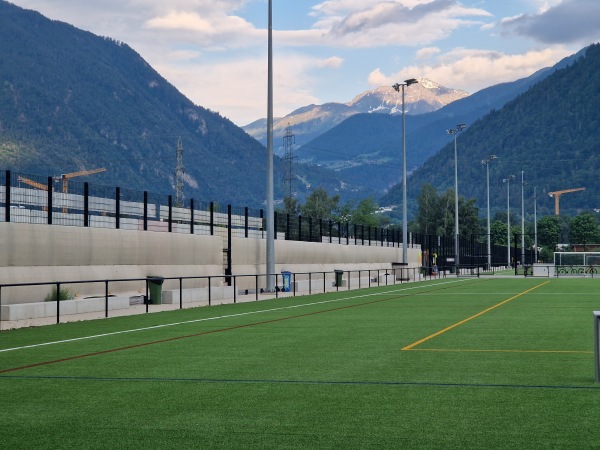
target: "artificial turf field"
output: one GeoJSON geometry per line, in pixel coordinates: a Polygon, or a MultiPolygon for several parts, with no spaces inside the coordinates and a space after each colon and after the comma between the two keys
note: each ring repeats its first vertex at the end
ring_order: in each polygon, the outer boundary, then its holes
{"type": "Polygon", "coordinates": [[[593,310],[600,310],[600,279],[528,279],[451,279],[307,296],[6,331],[0,332],[0,434],[3,448],[240,448],[374,448],[600,448],[600,385],[594,382],[593,310]]]}

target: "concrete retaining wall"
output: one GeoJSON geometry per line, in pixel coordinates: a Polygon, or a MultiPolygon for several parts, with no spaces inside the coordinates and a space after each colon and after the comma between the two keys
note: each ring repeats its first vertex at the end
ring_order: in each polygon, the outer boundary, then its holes
{"type": "MultiPolygon", "coordinates": [[[[17,223],[0,223],[0,282],[4,284],[14,283],[141,278],[151,275],[167,277],[214,276],[213,285],[223,285],[223,237],[159,232],[42,225],[17,223]]],[[[390,269],[393,262],[402,261],[402,248],[389,247],[299,242],[276,239],[275,244],[276,274],[286,270],[295,273],[297,282],[309,278],[299,273],[319,272],[390,269]]],[[[238,275],[264,274],[266,270],[266,243],[265,239],[237,238],[232,239],[232,273],[238,275]]],[[[40,302],[51,292],[51,285],[1,289],[1,305],[40,302]]],[[[145,294],[145,281],[111,283],[109,289],[112,294],[145,294]]],[[[78,298],[93,295],[104,295],[105,283],[66,285],[78,298]]],[[[237,278],[237,289],[255,289],[255,277],[237,278]]],[[[420,265],[420,249],[409,248],[408,253],[411,268],[420,265]]],[[[184,289],[204,288],[207,284],[206,280],[185,280],[184,289]]],[[[179,289],[178,280],[166,280],[162,291],[179,289]]],[[[261,276],[259,288],[265,287],[266,280],[261,276]]]]}

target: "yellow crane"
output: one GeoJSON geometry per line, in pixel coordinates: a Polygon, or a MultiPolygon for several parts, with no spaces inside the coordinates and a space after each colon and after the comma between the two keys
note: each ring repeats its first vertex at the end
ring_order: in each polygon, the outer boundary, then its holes
{"type": "MultiPolygon", "coordinates": [[[[64,174],[59,177],[55,177],[55,179],[62,180],[62,193],[68,193],[68,180],[75,177],[83,176],[103,172],[107,170],[106,168],[96,168],[98,169],[85,170],[64,174]]],[[[38,189],[46,191],[48,190],[48,186],[44,184],[34,181],[22,176],[18,176],[18,181],[22,182],[38,189]]],[[[63,213],[69,212],[67,208],[63,208],[63,213]]]]}
{"type": "Polygon", "coordinates": [[[570,189],[567,189],[548,193],[550,197],[554,197],[555,203],[555,215],[558,216],[559,214],[560,207],[559,206],[559,201],[560,197],[562,194],[574,192],[581,191],[585,190],[585,188],[574,188],[570,189]]]}
{"type": "Polygon", "coordinates": [[[47,191],[48,187],[47,185],[37,182],[22,176],[18,176],[17,180],[18,182],[22,182],[26,184],[41,190],[47,191]]]}
{"type": "Polygon", "coordinates": [[[62,181],[62,193],[68,193],[68,180],[72,178],[82,176],[89,175],[97,173],[104,172],[108,169],[105,168],[97,168],[99,169],[85,170],[61,175],[60,178],[62,181]]]}

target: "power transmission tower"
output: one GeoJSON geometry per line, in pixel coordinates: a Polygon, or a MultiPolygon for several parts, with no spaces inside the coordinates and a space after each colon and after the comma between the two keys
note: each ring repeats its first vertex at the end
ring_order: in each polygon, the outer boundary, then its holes
{"type": "Polygon", "coordinates": [[[180,137],[178,140],[176,152],[176,158],[177,162],[175,172],[175,189],[176,193],[174,207],[184,207],[184,175],[185,171],[183,163],[183,146],[180,137]]]}
{"type": "Polygon", "coordinates": [[[294,156],[293,155],[293,146],[295,142],[295,136],[292,132],[291,125],[288,123],[285,134],[283,138],[284,146],[284,154],[285,168],[284,179],[285,187],[287,195],[291,198],[294,193],[294,186],[293,163],[294,156]]]}

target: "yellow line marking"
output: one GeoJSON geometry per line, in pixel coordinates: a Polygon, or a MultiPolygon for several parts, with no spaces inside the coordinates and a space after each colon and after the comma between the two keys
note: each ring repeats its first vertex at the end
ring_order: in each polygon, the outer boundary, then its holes
{"type": "Polygon", "coordinates": [[[435,349],[430,348],[426,349],[417,349],[413,348],[411,349],[404,349],[402,350],[415,351],[420,351],[443,352],[488,352],[511,353],[555,353],[578,354],[593,354],[593,351],[566,350],[524,350],[512,349],[514,350],[506,349],[441,349],[443,348],[435,349]]]}
{"type": "Polygon", "coordinates": [[[459,326],[480,316],[511,301],[536,289],[550,282],[551,281],[547,281],[540,284],[518,294],[493,306],[486,309],[472,316],[462,320],[439,331],[433,334],[415,342],[401,349],[403,350],[410,350],[419,345],[450,330],[459,326]]]}

